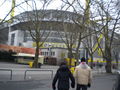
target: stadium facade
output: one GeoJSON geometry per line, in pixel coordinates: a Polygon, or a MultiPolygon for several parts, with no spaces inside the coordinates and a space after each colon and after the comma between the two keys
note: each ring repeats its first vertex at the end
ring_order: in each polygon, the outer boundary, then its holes
{"type": "MultiPolygon", "coordinates": [[[[38,20],[40,21],[40,28],[41,28],[40,32],[43,33],[43,32],[45,33],[42,38],[42,39],[46,38],[49,32],[50,32],[49,36],[48,37],[45,41],[43,45],[41,47],[41,54],[47,57],[49,56],[54,57],[55,57],[59,60],[63,58],[66,58],[68,53],[65,43],[62,40],[58,32],[59,31],[63,33],[64,36],[63,23],[69,23],[71,27],[73,24],[73,20],[77,19],[81,17],[82,16],[75,13],[66,11],[56,10],[39,10],[37,11],[27,11],[20,14],[14,17],[13,22],[9,24],[8,23],[4,23],[0,25],[0,32],[1,34],[0,39],[1,37],[0,42],[2,44],[6,44],[16,46],[22,46],[24,47],[35,48],[36,46],[34,41],[30,34],[29,29],[28,31],[28,26],[32,26],[33,25],[28,22],[33,21],[37,21],[35,20],[36,16],[35,18],[34,14],[40,15],[39,16],[38,20]],[[28,18],[29,15],[29,20],[28,18]]],[[[80,56],[86,56],[86,49],[85,49],[82,44],[80,54],[80,56]]],[[[96,54],[95,56],[99,58],[101,58],[96,54]]],[[[33,34],[35,28],[33,26],[33,34]]],[[[93,36],[93,40],[94,42],[94,38],[93,36]]],[[[104,44],[104,41],[103,42],[104,44]]]]}

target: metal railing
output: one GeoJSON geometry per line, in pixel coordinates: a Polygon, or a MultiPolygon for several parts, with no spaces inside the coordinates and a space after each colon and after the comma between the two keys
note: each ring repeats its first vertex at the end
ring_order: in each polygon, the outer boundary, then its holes
{"type": "Polygon", "coordinates": [[[51,72],[51,79],[53,76],[53,70],[25,70],[24,79],[25,81],[27,74],[27,72],[30,71],[44,71],[51,72]]]}
{"type": "Polygon", "coordinates": [[[0,71],[10,71],[10,80],[12,80],[12,69],[0,69],[0,71]]]}

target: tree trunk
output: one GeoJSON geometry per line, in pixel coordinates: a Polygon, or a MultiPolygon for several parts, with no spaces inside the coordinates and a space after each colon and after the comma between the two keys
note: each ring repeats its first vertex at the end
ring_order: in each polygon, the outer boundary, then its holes
{"type": "Polygon", "coordinates": [[[73,56],[72,50],[69,50],[68,57],[70,59],[69,64],[69,68],[71,68],[71,64],[73,56]]]}
{"type": "Polygon", "coordinates": [[[105,70],[106,68],[106,73],[112,73],[112,67],[111,69],[112,62],[111,53],[110,46],[109,48],[106,44],[105,57],[106,63],[105,70]]]}
{"type": "Polygon", "coordinates": [[[35,56],[34,67],[37,68],[38,68],[38,63],[39,51],[39,42],[36,42],[36,49],[35,56]]]}
{"type": "Polygon", "coordinates": [[[93,55],[90,55],[91,59],[90,67],[93,69],[93,55]]]}
{"type": "Polygon", "coordinates": [[[116,69],[118,69],[119,62],[118,61],[119,56],[118,51],[115,55],[116,65],[116,69]]]}
{"type": "Polygon", "coordinates": [[[76,51],[75,57],[76,61],[77,66],[79,63],[79,51],[76,51]]]}
{"type": "Polygon", "coordinates": [[[111,60],[109,59],[107,59],[106,66],[106,72],[108,73],[112,73],[111,62],[111,60]]]}

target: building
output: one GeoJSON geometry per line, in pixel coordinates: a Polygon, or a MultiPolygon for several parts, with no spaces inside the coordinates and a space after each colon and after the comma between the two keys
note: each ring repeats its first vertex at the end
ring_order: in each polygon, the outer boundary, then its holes
{"type": "MultiPolygon", "coordinates": [[[[32,35],[36,34],[35,33],[35,27],[33,26],[37,25],[38,22],[40,26],[39,29],[40,29],[40,33],[44,33],[41,41],[44,41],[45,38],[49,35],[49,36],[45,41],[43,45],[41,47],[41,54],[47,57],[56,57],[58,61],[62,59],[67,57],[68,55],[68,51],[66,48],[66,46],[61,38],[61,37],[58,32],[59,31],[63,33],[62,36],[63,35],[64,37],[64,32],[63,32],[64,26],[63,28],[63,23],[68,24],[69,24],[70,28],[73,26],[74,26],[73,19],[75,20],[77,19],[81,20],[81,15],[71,12],[67,11],[55,10],[39,10],[35,11],[27,11],[20,14],[14,17],[13,22],[9,24],[8,23],[4,23],[0,25],[0,33],[4,33],[0,36],[1,40],[0,43],[5,44],[16,46],[20,46],[34,48],[36,47],[35,43],[33,39],[30,34],[29,29],[30,27],[31,29],[32,35]],[[36,22],[36,24],[35,25],[31,22],[36,22]]],[[[85,49],[82,44],[81,49],[81,54],[80,52],[81,57],[83,56],[87,56],[87,54],[86,49],[85,49]]],[[[96,57],[98,58],[102,57],[95,54],[96,57]]],[[[94,43],[95,39],[93,36],[93,40],[92,43],[94,43]]],[[[76,26],[75,26],[76,28],[78,27],[76,26]]]]}
{"type": "MultiPolygon", "coordinates": [[[[49,32],[50,30],[50,34],[49,36],[45,41],[41,48],[41,54],[47,57],[50,56],[55,57],[59,60],[67,57],[67,52],[66,46],[61,39],[59,33],[58,35],[58,31],[59,31],[63,32],[63,36],[64,35],[63,28],[62,23],[63,25],[63,21],[70,24],[71,27],[73,23],[72,19],[79,17],[75,13],[66,11],[50,10],[39,10],[36,12],[40,14],[37,15],[40,15],[38,19],[39,20],[41,24],[40,25],[42,26],[40,31],[41,33],[45,33],[42,39],[46,38],[46,36],[49,32]]],[[[5,23],[0,26],[1,27],[3,27],[0,30],[2,33],[5,29],[7,31],[3,32],[6,34],[6,36],[1,36],[2,40],[0,43],[5,44],[16,46],[20,46],[34,48],[36,47],[35,43],[33,39],[29,33],[28,28],[30,26],[32,26],[30,22],[31,21],[35,21],[36,17],[35,15],[34,17],[35,12],[33,11],[26,11],[14,17],[13,22],[9,24],[5,25],[7,26],[1,26],[6,24],[5,23]],[[6,37],[4,40],[3,37],[6,37]],[[29,17],[31,18],[28,18],[29,17]],[[8,37],[7,35],[8,34],[8,37]]],[[[34,27],[32,27],[33,29],[32,33],[34,33],[34,27]]]]}

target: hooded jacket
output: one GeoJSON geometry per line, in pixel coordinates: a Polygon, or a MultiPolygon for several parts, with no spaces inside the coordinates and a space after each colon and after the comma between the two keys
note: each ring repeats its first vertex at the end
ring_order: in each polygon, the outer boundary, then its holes
{"type": "Polygon", "coordinates": [[[91,83],[92,76],[92,72],[91,69],[85,62],[81,62],[80,65],[76,66],[74,74],[74,76],[77,82],[77,84],[84,85],[88,85],[88,83],[91,83]]]}
{"type": "Polygon", "coordinates": [[[74,89],[75,84],[75,80],[73,76],[70,71],[66,65],[62,65],[57,71],[53,80],[52,86],[53,88],[53,90],[55,90],[56,86],[55,88],[55,85],[58,80],[57,88],[61,89],[65,89],[68,90],[70,86],[70,79],[71,81],[71,85],[74,89]]]}

